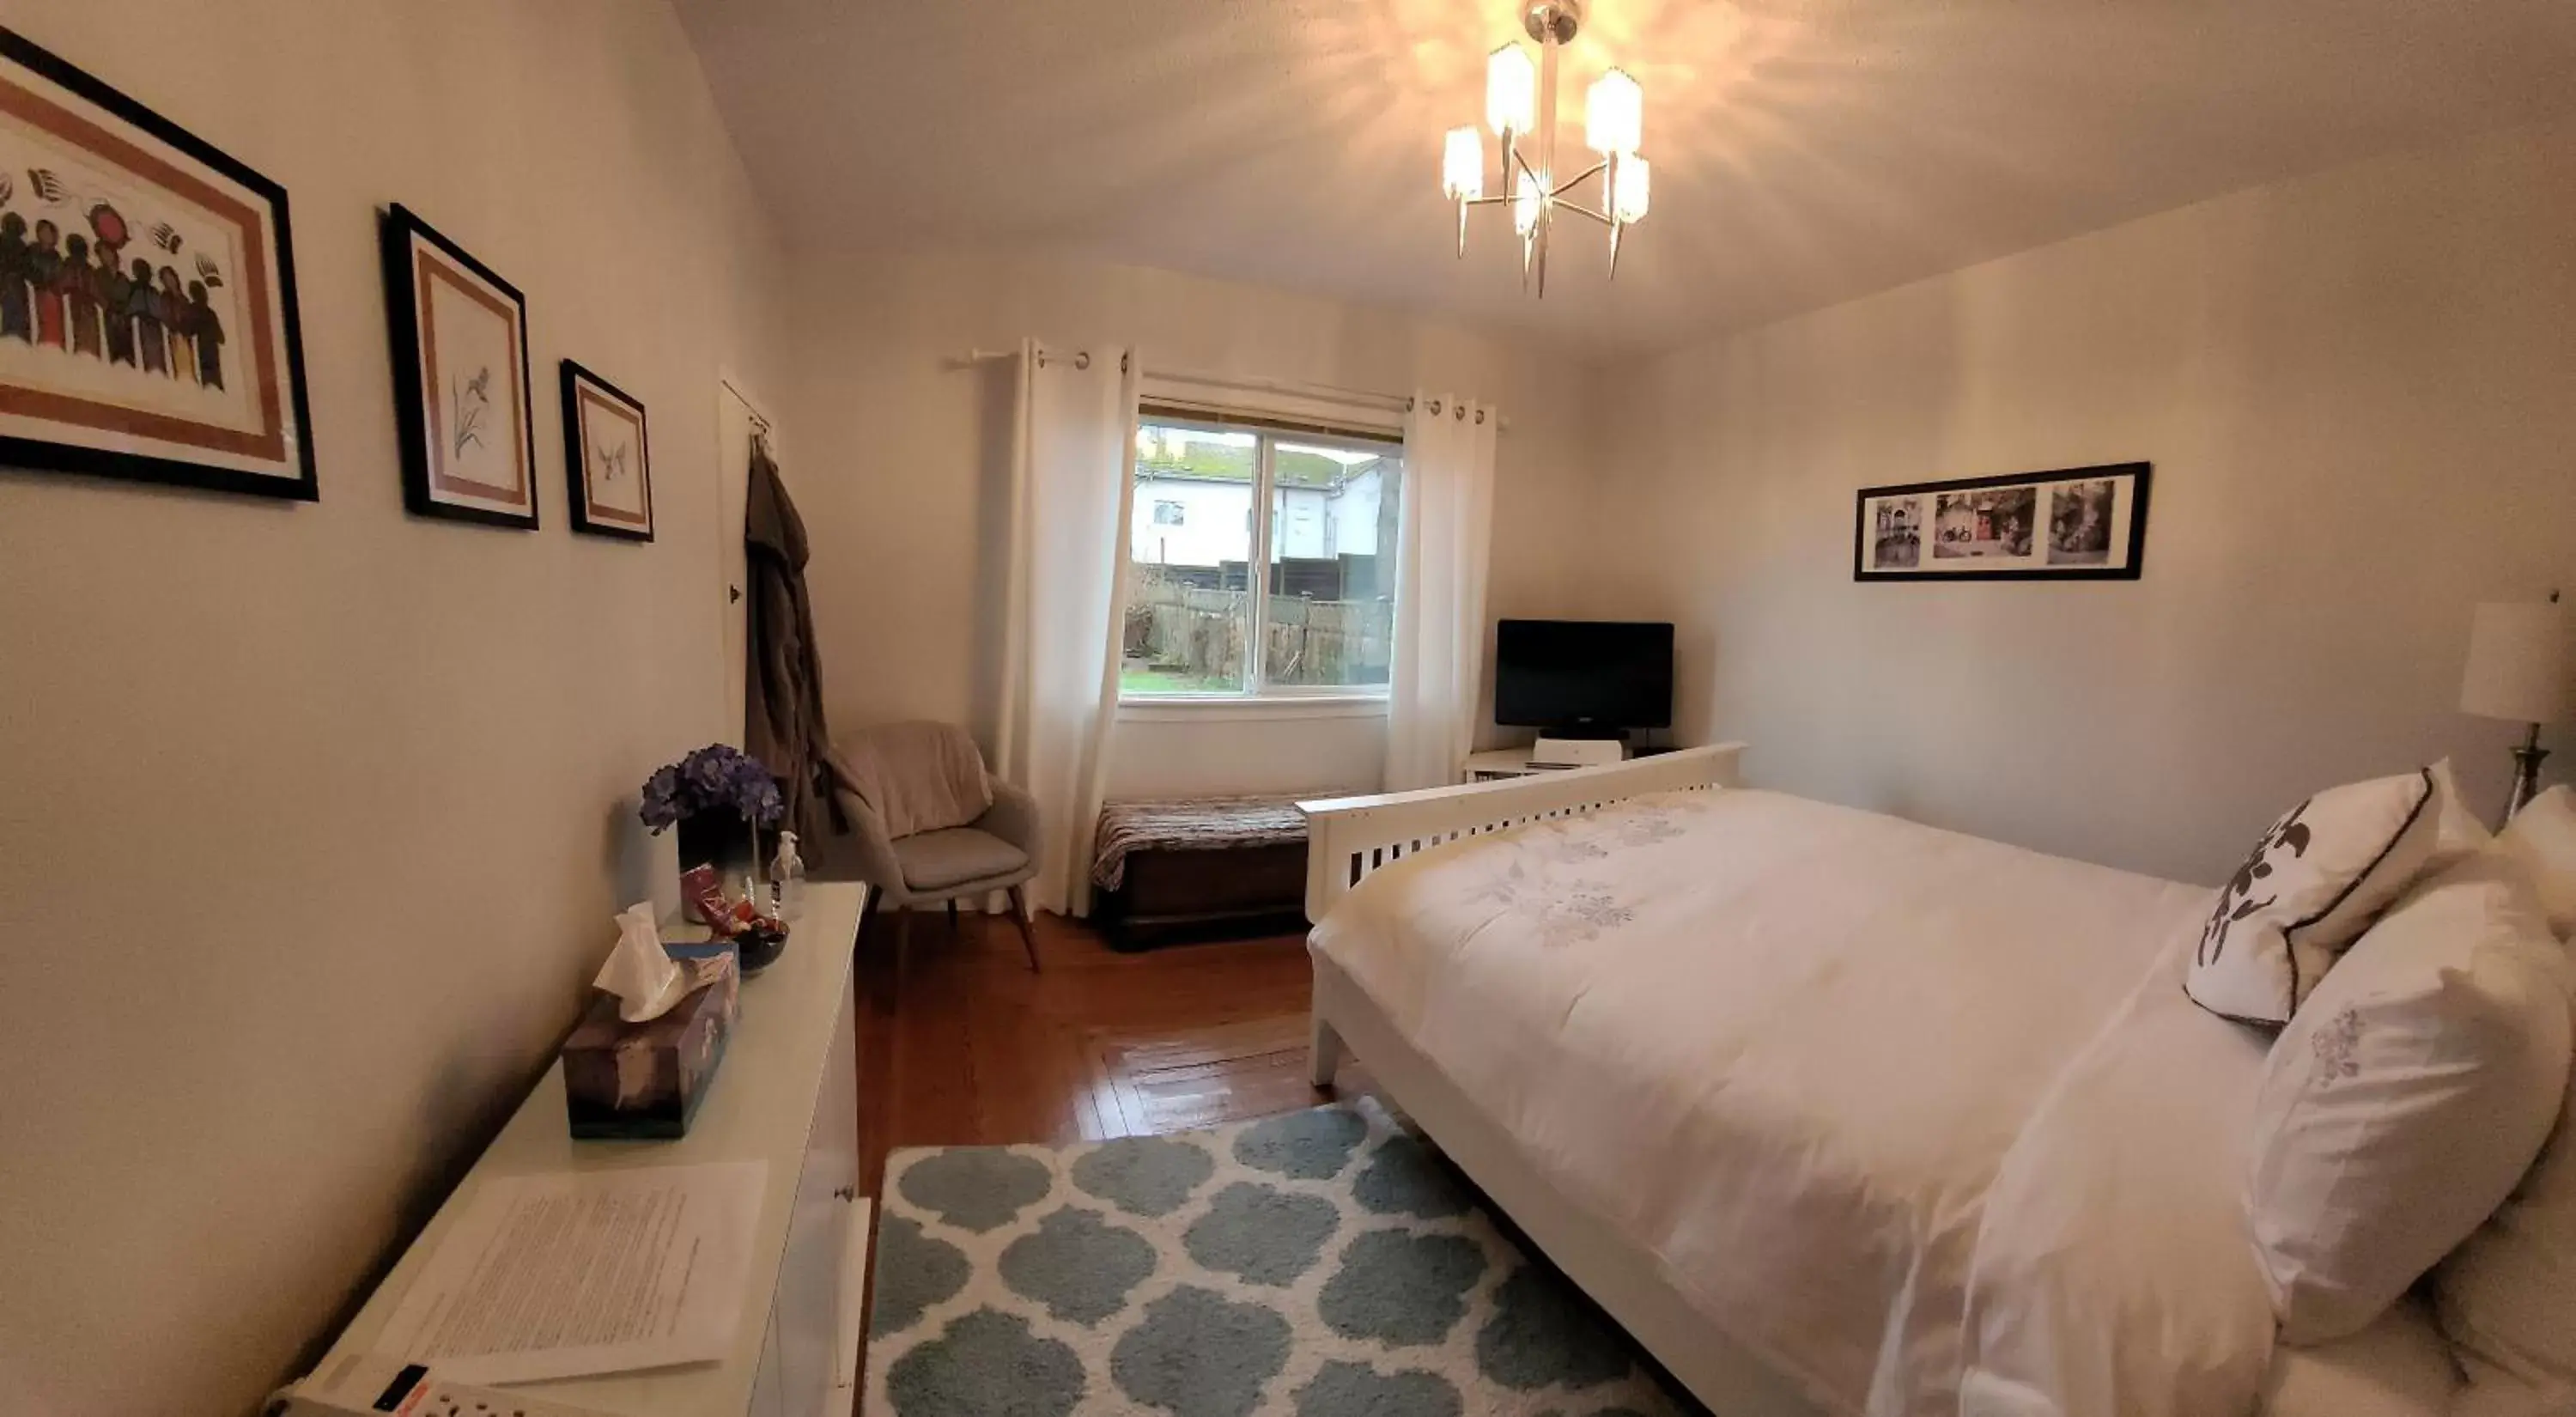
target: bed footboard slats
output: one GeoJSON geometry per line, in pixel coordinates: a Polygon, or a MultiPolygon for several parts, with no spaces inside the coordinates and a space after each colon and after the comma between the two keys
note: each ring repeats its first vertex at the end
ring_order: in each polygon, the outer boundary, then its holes
{"type": "Polygon", "coordinates": [[[1396,861],[1453,842],[1539,821],[1584,815],[1620,801],[1653,792],[1711,789],[1739,784],[1742,743],[1679,750],[1620,763],[1454,787],[1299,802],[1309,824],[1309,872],[1306,912],[1310,922],[1321,920],[1334,904],[1371,874],[1396,861]]]}

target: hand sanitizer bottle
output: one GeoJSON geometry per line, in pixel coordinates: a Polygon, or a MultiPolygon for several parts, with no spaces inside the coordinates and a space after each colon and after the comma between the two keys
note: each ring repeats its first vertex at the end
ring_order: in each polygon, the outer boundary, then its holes
{"type": "Polygon", "coordinates": [[[793,922],[801,916],[806,871],[805,864],[797,852],[797,835],[791,831],[781,831],[771,873],[778,918],[785,922],[793,922]]]}

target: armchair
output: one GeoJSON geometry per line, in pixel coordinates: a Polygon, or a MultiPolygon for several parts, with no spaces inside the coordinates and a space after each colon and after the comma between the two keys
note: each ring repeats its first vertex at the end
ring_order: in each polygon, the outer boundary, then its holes
{"type": "Polygon", "coordinates": [[[838,772],[837,801],[852,830],[828,849],[816,874],[854,878],[873,887],[869,913],[945,901],[953,929],[959,901],[1005,891],[1032,970],[1040,968],[1023,886],[1036,875],[1040,836],[1038,804],[1025,790],[985,774],[993,805],[970,824],[893,836],[883,815],[850,786],[847,772],[838,772]]]}

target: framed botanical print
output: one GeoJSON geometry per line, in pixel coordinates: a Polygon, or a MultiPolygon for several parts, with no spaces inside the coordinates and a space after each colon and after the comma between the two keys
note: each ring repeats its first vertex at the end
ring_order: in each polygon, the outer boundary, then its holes
{"type": "Polygon", "coordinates": [[[2025,474],[1866,488],[1857,492],[1853,550],[1854,580],[1939,580],[2138,579],[2142,571],[2151,464],[2140,462],[2025,474]]]}
{"type": "Polygon", "coordinates": [[[572,523],[576,531],[648,541],[653,539],[653,514],[647,417],[644,406],[575,361],[565,360],[561,366],[563,418],[572,523]]]}
{"type": "Polygon", "coordinates": [[[276,183],[16,33],[0,28],[0,465],[145,480],[303,500],[318,496],[286,194],[276,183]]]}
{"type": "Polygon", "coordinates": [[[398,204],[384,215],[382,241],[407,506],[416,513],[531,530],[539,526],[524,298],[515,287],[398,204]]]}

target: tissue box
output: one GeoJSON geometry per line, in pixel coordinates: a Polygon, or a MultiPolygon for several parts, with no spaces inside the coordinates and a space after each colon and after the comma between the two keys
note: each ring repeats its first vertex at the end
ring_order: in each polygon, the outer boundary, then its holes
{"type": "Polygon", "coordinates": [[[708,958],[681,961],[693,978],[692,990],[661,1017],[636,1024],[620,1019],[616,997],[598,992],[561,1050],[571,1135],[577,1139],[666,1139],[684,1136],[713,1078],[738,1015],[739,975],[731,952],[708,958]]]}

